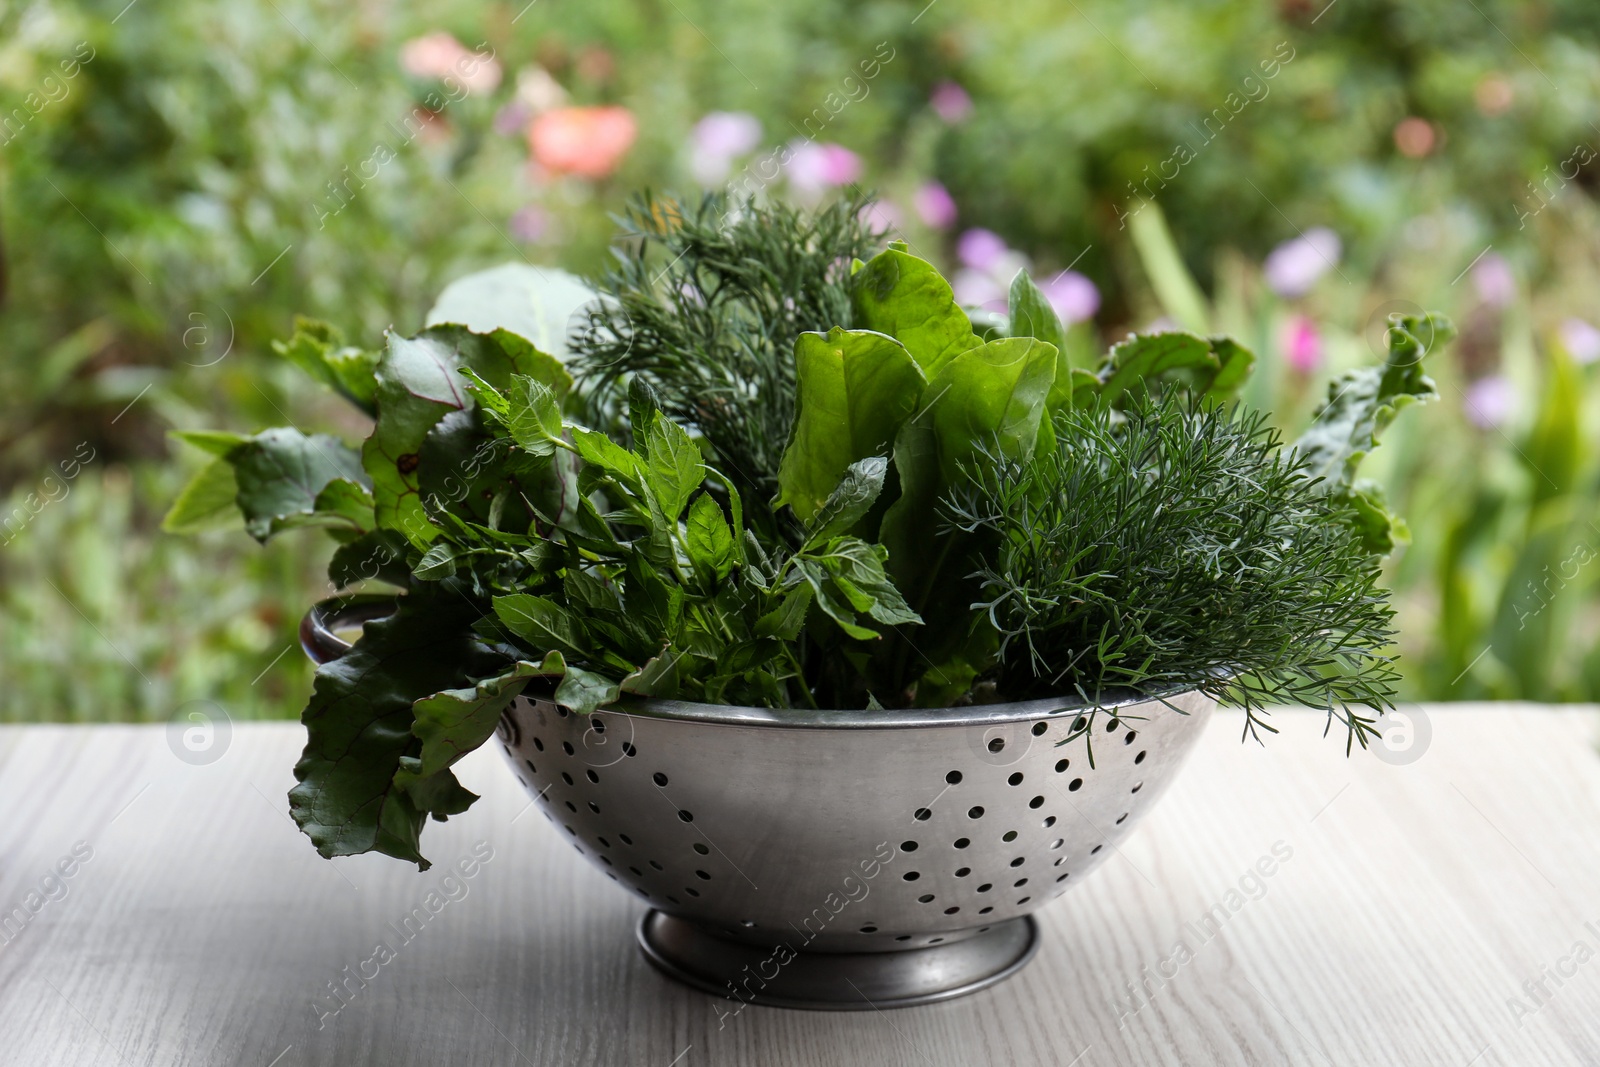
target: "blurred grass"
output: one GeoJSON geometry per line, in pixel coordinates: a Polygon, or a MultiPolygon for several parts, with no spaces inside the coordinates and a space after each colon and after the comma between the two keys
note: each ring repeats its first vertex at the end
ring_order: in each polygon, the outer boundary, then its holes
{"type": "Polygon", "coordinates": [[[198,457],[174,453],[164,432],[212,425],[245,431],[287,422],[361,437],[364,426],[267,354],[298,310],[332,320],[363,344],[414,327],[442,284],[465,271],[518,257],[590,271],[605,259],[610,211],[636,186],[691,188],[689,128],[710,109],[750,111],[763,126],[761,153],[790,140],[884,41],[895,57],[829,120],[821,138],[855,150],[917,251],[953,266],[957,233],[971,225],[994,228],[1047,275],[1074,262],[1105,297],[1094,326],[1101,344],[1170,313],[1175,288],[1153,285],[1120,217],[1135,205],[1131,191],[1286,42],[1294,57],[1176,177],[1154,186],[1175,250],[1215,327],[1235,332],[1262,357],[1250,397],[1292,431],[1307,419],[1329,375],[1372,358],[1373,316],[1395,301],[1448,311],[1464,326],[1463,342],[1433,360],[1444,399],[1405,414],[1365,473],[1383,483],[1416,537],[1393,563],[1408,697],[1600,699],[1598,568],[1576,554],[1600,546],[1600,393],[1595,367],[1566,359],[1554,328],[1570,316],[1600,321],[1600,163],[1551,181],[1578,144],[1600,146],[1600,8],[1586,0],[1373,3],[1042,3],[687,0],[604,5],[248,0],[220,7],[183,0],[0,4],[0,202],[5,298],[0,315],[0,523],[86,442],[97,457],[0,550],[0,720],[164,719],[188,699],[214,699],[238,717],[297,715],[311,672],[291,645],[300,612],[325,590],[326,544],[306,536],[259,548],[237,531],[179,540],[155,525],[198,457]],[[578,104],[624,104],[638,117],[641,136],[613,178],[596,181],[535,176],[520,128],[497,133],[494,121],[537,68],[578,104]],[[437,85],[399,70],[400,44],[436,28],[493,48],[506,76],[494,94],[455,101],[335,214],[333,190],[437,85]],[[1262,278],[1262,256],[1312,226],[1331,226],[1346,242],[1338,267],[1303,298],[1279,299],[1262,278]],[[1508,301],[1486,302],[1465,267],[1492,246],[1516,281],[1508,301]],[[953,194],[961,217],[953,229],[919,221],[910,206],[921,184],[937,180],[953,194]],[[1316,325],[1325,355],[1311,374],[1289,366],[1284,334],[1297,315],[1316,325]],[[1503,380],[1512,408],[1492,426],[1469,419],[1465,396],[1487,379],[1503,380]],[[972,117],[951,124],[929,110],[929,91],[949,80],[972,95],[972,117]],[[41,108],[29,103],[82,41],[95,55],[41,108]],[[1401,153],[1395,130],[1406,118],[1424,118],[1435,141],[1420,157],[1401,153]],[[512,216],[533,208],[549,223],[537,239],[513,232],[512,216]]]}
{"type": "Polygon", "coordinates": [[[166,719],[188,700],[219,702],[235,719],[280,717],[297,713],[313,673],[295,643],[296,625],[310,598],[324,594],[326,546],[307,539],[257,547],[239,531],[219,531],[186,541],[157,531],[162,503],[175,495],[186,473],[170,465],[90,464],[58,499],[45,505],[0,551],[0,649],[4,649],[4,684],[0,686],[0,721],[138,721],[166,719]]]}

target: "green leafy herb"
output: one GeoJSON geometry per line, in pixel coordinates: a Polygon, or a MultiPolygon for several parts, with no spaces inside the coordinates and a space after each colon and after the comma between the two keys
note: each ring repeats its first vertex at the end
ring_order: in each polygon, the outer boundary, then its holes
{"type": "Polygon", "coordinates": [[[621,219],[619,262],[599,280],[604,299],[591,305],[588,319],[573,340],[575,374],[584,382],[587,420],[598,429],[619,428],[630,381],[643,380],[651,385],[662,412],[700,433],[714,460],[753,505],[752,520],[770,535],[779,529],[766,504],[778,490],[778,470],[794,418],[795,340],[804,332],[853,325],[847,265],[871,252],[872,238],[859,217],[860,201],[841,202],[809,216],[786,206],[733,202],[719,195],[688,202],[644,196],[636,200],[621,219]]]}
{"type": "Polygon", "coordinates": [[[980,571],[982,610],[1001,638],[997,688],[1011,698],[1075,692],[1089,700],[1118,687],[1156,694],[1196,687],[1247,709],[1247,730],[1272,729],[1262,717],[1269,704],[1297,703],[1324,708],[1347,728],[1349,742],[1364,744],[1375,734],[1374,716],[1390,706],[1396,677],[1388,652],[1392,611],[1377,586],[1378,570],[1340,504],[1326,496],[1258,414],[1239,415],[1170,395],[1159,400],[1135,399],[1121,418],[1104,405],[1056,414],[1057,452],[1030,464],[990,451],[971,464],[971,480],[951,497],[946,514],[957,529],[992,535],[996,550],[980,571]]]}
{"type": "Polygon", "coordinates": [[[381,354],[347,345],[342,333],[332,324],[297,316],[294,323],[294,333],[288,342],[274,342],[272,347],[277,354],[293,363],[313,378],[339,393],[368,415],[376,413],[376,371],[381,354]]]}
{"type": "Polygon", "coordinates": [[[287,429],[178,435],[210,456],[165,520],[174,532],[211,528],[237,512],[255,537],[316,525],[339,541],[328,574],[339,588],[377,580],[405,590],[392,617],[369,625],[349,653],[321,668],[303,718],[309,736],[290,801],[295,818],[325,856],[379,851],[419,863],[422,823],[463,812],[476,798],[455,779],[453,763],[488,740],[504,707],[529,688],[582,715],[627,699],[660,698],[774,707],[884,708],[1071,694],[1091,703],[1125,687],[1152,694],[1198,688],[1245,706],[1254,732],[1268,703],[1294,700],[1324,707],[1363,743],[1390,697],[1388,606],[1376,583],[1376,559],[1401,529],[1355,468],[1402,405],[1433,394],[1419,362],[1448,330],[1438,318],[1397,320],[1386,366],[1347,374],[1293,451],[1230,405],[1254,358],[1230,339],[1175,332],[1132,337],[1102,356],[1088,349],[1083,328],[1067,329],[1025,272],[1012,281],[1008,314],[974,325],[936,269],[897,243],[873,256],[853,202],[810,215],[711,198],[692,204],[643,198],[629,212],[617,262],[596,299],[565,275],[513,267],[476,274],[446,295],[421,334],[389,337],[380,353],[353,347],[328,326],[302,320],[279,352],[376,419],[360,453],[334,438],[287,429]],[[501,324],[523,323],[550,346],[562,312],[585,303],[584,324],[561,345],[574,370],[501,324]]]}
{"type": "Polygon", "coordinates": [[[1369,552],[1387,555],[1404,536],[1404,525],[1389,511],[1377,486],[1356,482],[1356,469],[1400,410],[1412,403],[1429,401],[1439,396],[1434,381],[1423,372],[1423,359],[1453,338],[1455,330],[1450,320],[1439,314],[1416,315],[1392,315],[1387,333],[1388,353],[1384,365],[1347,371],[1329,384],[1327,400],[1317,409],[1312,424],[1293,445],[1294,452],[1305,460],[1307,473],[1321,480],[1322,490],[1333,499],[1349,506],[1351,522],[1359,529],[1369,552]]]}

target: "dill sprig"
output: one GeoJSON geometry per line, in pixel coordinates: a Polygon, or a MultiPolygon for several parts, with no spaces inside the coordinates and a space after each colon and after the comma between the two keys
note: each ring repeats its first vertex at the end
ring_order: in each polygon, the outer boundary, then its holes
{"type": "Polygon", "coordinates": [[[756,520],[770,533],[783,528],[765,506],[777,491],[777,474],[794,415],[794,343],[801,332],[852,324],[848,283],[851,259],[868,256],[878,239],[859,218],[862,200],[841,201],[813,213],[780,204],[733,203],[720,194],[689,202],[643,194],[617,220],[621,230],[615,264],[597,280],[603,295],[574,339],[575,373],[585,392],[589,423],[625,431],[620,418],[629,381],[637,376],[653,387],[664,413],[697,431],[750,504],[756,520]]]}
{"type": "Polygon", "coordinates": [[[1055,453],[1018,462],[991,452],[970,466],[971,482],[946,502],[946,516],[955,527],[993,539],[978,575],[984,600],[978,607],[1001,635],[1002,650],[994,681],[1005,700],[1077,692],[1088,702],[1120,687],[1150,694],[1197,687],[1246,711],[1246,735],[1275,730],[1263,717],[1269,704],[1300,704],[1323,709],[1348,730],[1347,750],[1376,736],[1375,717],[1391,707],[1397,675],[1390,656],[1392,610],[1378,585],[1378,562],[1364,548],[1343,506],[1326,497],[1259,414],[1202,406],[1178,395],[1139,399],[1121,414],[1100,406],[1057,413],[1055,453]]]}

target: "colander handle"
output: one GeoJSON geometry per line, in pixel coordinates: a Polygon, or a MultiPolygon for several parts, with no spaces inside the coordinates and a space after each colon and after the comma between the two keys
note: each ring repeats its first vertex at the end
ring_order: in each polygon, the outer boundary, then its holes
{"type": "Polygon", "coordinates": [[[367,622],[392,615],[398,604],[398,596],[381,594],[355,594],[319,601],[304,615],[299,627],[299,642],[307,657],[319,667],[343,656],[353,646],[336,631],[363,625],[367,622]]]}

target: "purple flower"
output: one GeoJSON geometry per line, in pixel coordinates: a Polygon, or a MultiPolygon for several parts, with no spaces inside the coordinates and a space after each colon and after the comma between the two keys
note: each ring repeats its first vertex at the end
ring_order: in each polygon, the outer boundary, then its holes
{"type": "Polygon", "coordinates": [[[1481,256],[1472,269],[1472,278],[1480,299],[1490,307],[1501,308],[1508,306],[1516,294],[1516,282],[1509,265],[1503,257],[1492,252],[1481,256]]]}
{"type": "Polygon", "coordinates": [[[545,238],[549,230],[550,216],[543,208],[535,204],[530,204],[521,208],[512,215],[509,221],[509,231],[514,238],[525,243],[537,243],[545,238]]]}
{"type": "Polygon", "coordinates": [[[696,148],[707,153],[727,157],[738,156],[753,149],[759,143],[761,135],[761,124],[755,116],[745,112],[713,111],[704,116],[693,128],[691,135],[696,148]]]}
{"type": "Polygon", "coordinates": [[[978,269],[966,268],[957,271],[951,281],[956,303],[966,307],[980,307],[992,310],[1004,311],[1007,306],[1007,290],[1005,285],[992,274],[978,269]]]}
{"type": "Polygon", "coordinates": [[[761,124],[755,116],[742,112],[713,111],[704,116],[692,129],[690,139],[690,168],[697,181],[706,186],[720,185],[727,178],[734,158],[750,151],[760,142],[761,124]]]}
{"type": "Polygon", "coordinates": [[[1464,410],[1470,422],[1482,429],[1495,429],[1505,425],[1516,408],[1517,396],[1514,388],[1506,377],[1496,374],[1480,378],[1470,384],[1466,392],[1464,410]]]}
{"type": "Polygon", "coordinates": [[[937,84],[931,92],[929,100],[930,106],[945,123],[954,124],[961,122],[967,118],[973,109],[973,101],[965,89],[953,81],[945,80],[937,84]]]}
{"type": "Polygon", "coordinates": [[[791,143],[791,157],[787,170],[789,181],[800,192],[814,195],[826,189],[852,184],[860,178],[863,169],[860,157],[842,145],[804,140],[791,143]]]}
{"type": "Polygon", "coordinates": [[[954,224],[957,217],[957,207],[948,190],[941,184],[935,181],[930,181],[921,185],[913,195],[912,202],[914,210],[925,225],[937,229],[945,229],[954,224]]]}
{"type": "Polygon", "coordinates": [[[875,234],[898,233],[902,228],[904,220],[903,214],[898,206],[888,201],[875,200],[864,204],[859,213],[860,220],[875,234]]]}
{"type": "Polygon", "coordinates": [[[534,116],[534,110],[527,102],[519,98],[514,98],[498,110],[493,121],[493,130],[501,135],[521,137],[534,116]]]}
{"type": "Polygon", "coordinates": [[[978,271],[993,271],[1010,252],[1006,242],[997,234],[984,228],[971,228],[962,233],[957,242],[957,256],[963,264],[978,271]]]}
{"type": "Polygon", "coordinates": [[[1302,374],[1310,374],[1320,366],[1323,358],[1323,343],[1322,338],[1314,323],[1305,315],[1296,315],[1289,321],[1284,332],[1283,344],[1286,360],[1292,368],[1302,374]]]}
{"type": "Polygon", "coordinates": [[[1316,227],[1301,236],[1278,245],[1266,258],[1262,269],[1268,285],[1279,295],[1285,298],[1295,298],[1304,295],[1327,270],[1336,266],[1343,249],[1339,238],[1331,229],[1316,227]]]}
{"type": "Polygon", "coordinates": [[[1585,320],[1573,317],[1565,320],[1560,327],[1560,336],[1563,345],[1575,361],[1585,364],[1590,363],[1600,358],[1600,330],[1585,320]]]}
{"type": "Polygon", "coordinates": [[[1039,287],[1065,325],[1091,320],[1100,306],[1100,295],[1096,286],[1088,277],[1077,272],[1068,270],[1058,274],[1039,287]]]}

